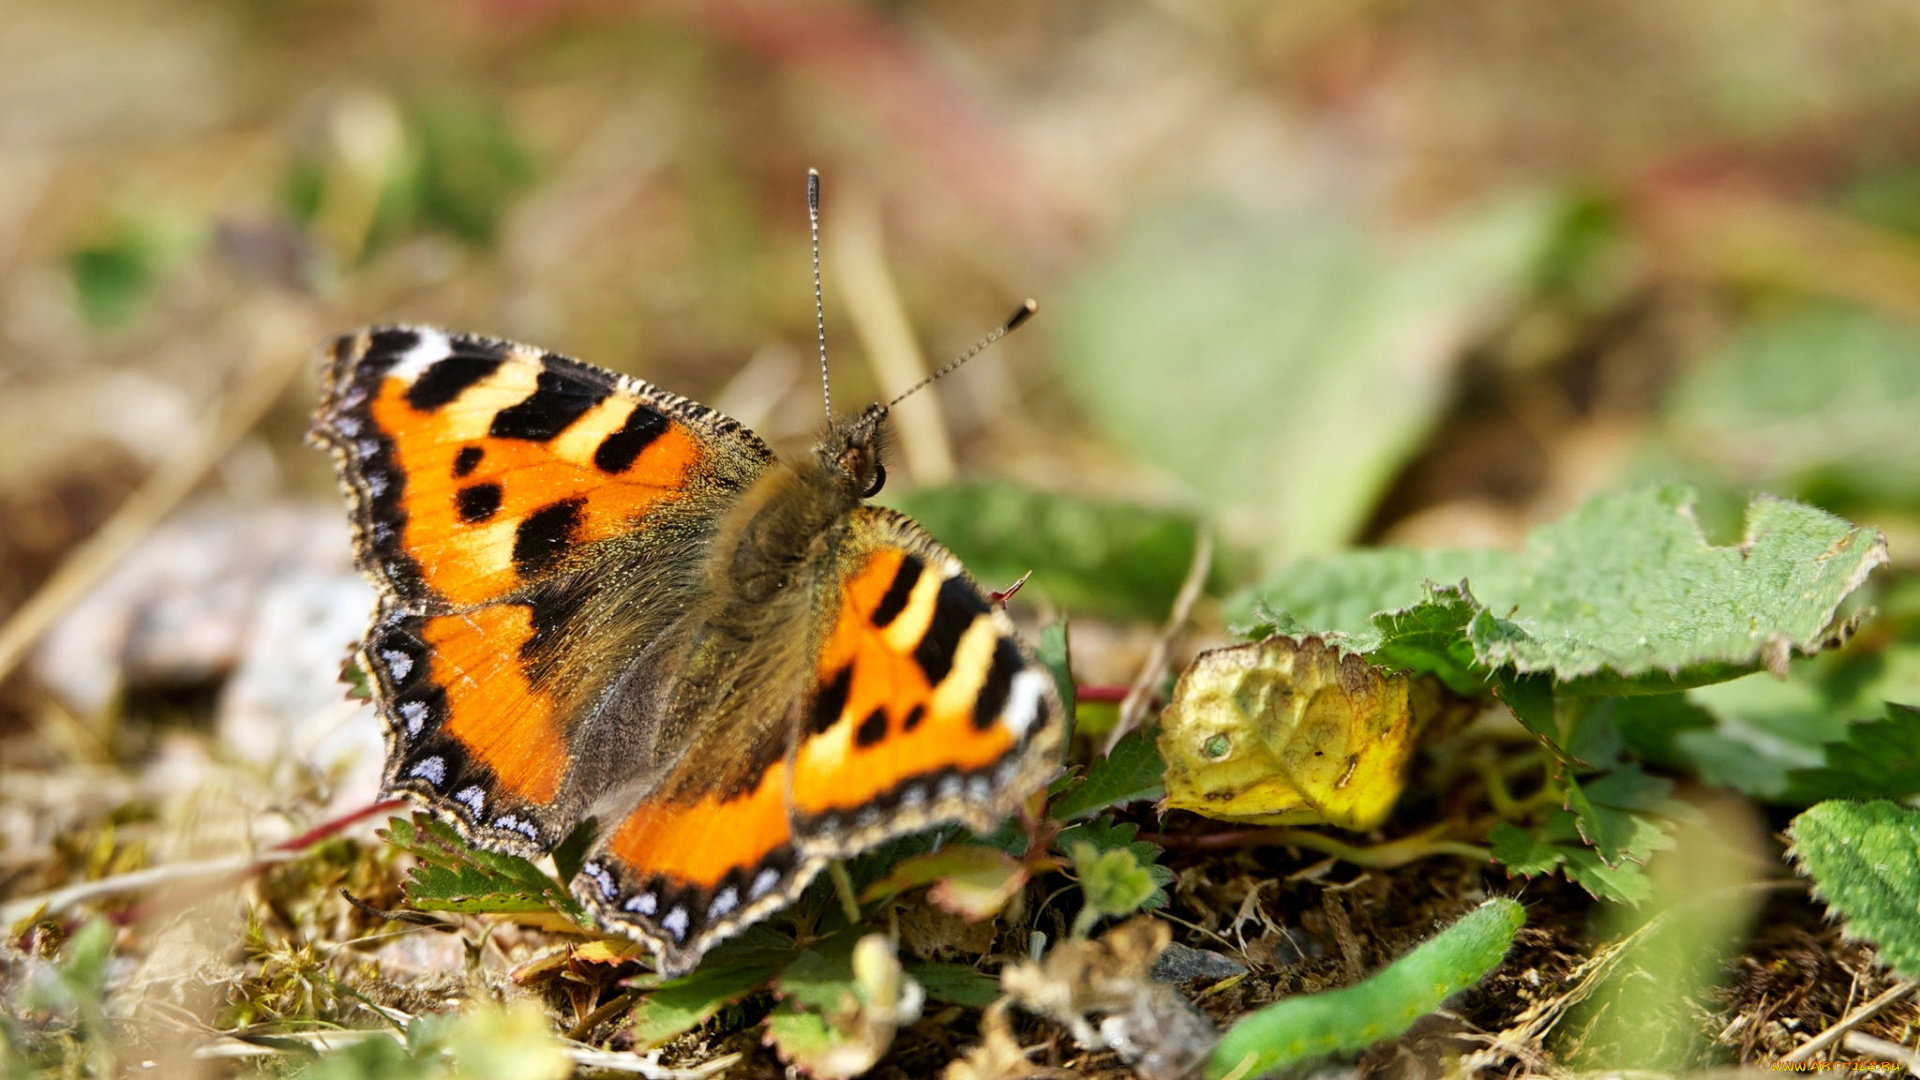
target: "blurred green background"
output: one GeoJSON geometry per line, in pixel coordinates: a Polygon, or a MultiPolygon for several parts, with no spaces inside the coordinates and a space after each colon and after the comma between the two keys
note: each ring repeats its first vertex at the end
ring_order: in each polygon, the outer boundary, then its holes
{"type": "Polygon", "coordinates": [[[15,608],[144,478],[197,451],[214,455],[199,491],[246,502],[331,496],[326,462],[297,443],[313,396],[309,343],[367,321],[427,321],[529,341],[629,372],[728,410],[791,449],[819,424],[803,179],[809,166],[825,175],[825,296],[837,399],[844,407],[896,389],[992,327],[1024,296],[1043,302],[1038,321],[903,411],[894,497],[963,476],[1106,500],[1133,501],[1214,521],[1243,574],[1353,542],[1507,544],[1596,491],[1655,477],[1698,484],[1710,530],[1728,528],[1751,490],[1797,495],[1887,531],[1901,560],[1920,524],[1920,8],[1900,0],[1592,0],[1585,2],[1362,0],[907,0],[888,4],[794,0],[81,0],[12,5],[0,41],[0,607],[15,608]],[[249,389],[262,384],[275,402],[250,426],[249,389]]]}

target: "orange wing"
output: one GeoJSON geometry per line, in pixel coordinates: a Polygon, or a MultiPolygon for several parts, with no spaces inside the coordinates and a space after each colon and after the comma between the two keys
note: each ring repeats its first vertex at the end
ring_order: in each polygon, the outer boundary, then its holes
{"type": "Polygon", "coordinates": [[[522,853],[541,853],[559,841],[613,777],[602,767],[611,748],[645,741],[651,733],[585,715],[596,688],[633,673],[609,664],[588,672],[567,660],[583,622],[600,628],[617,602],[630,639],[667,624],[679,598],[698,588],[697,558],[673,556],[772,460],[764,443],[733,421],[645,383],[520,345],[423,328],[376,328],[340,338],[331,349],[311,438],[331,449],[353,512],[357,559],[382,596],[360,658],[388,727],[387,787],[445,813],[477,844],[522,853]]]}
{"type": "Polygon", "coordinates": [[[740,753],[724,731],[704,732],[653,794],[605,833],[575,881],[575,892],[603,918],[659,949],[665,972],[688,971],[708,947],[796,898],[828,859],[851,855],[891,837],[954,821],[988,832],[1056,770],[1064,715],[1049,674],[1018,641],[1006,613],[991,605],[954,558],[909,520],[889,510],[859,508],[822,599],[815,678],[800,701],[769,703],[769,709],[794,725],[786,756],[763,763],[752,782],[729,791],[699,784],[715,755],[740,753]]]}

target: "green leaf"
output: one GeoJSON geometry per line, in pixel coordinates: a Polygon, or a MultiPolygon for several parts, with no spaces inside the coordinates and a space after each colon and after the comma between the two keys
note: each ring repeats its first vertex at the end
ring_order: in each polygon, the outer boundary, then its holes
{"type": "Polygon", "coordinates": [[[1367,981],[1344,989],[1292,997],[1244,1017],[1229,1030],[1212,1052],[1204,1075],[1209,1079],[1260,1076],[1282,1067],[1340,1051],[1354,1051],[1402,1034],[1414,1021],[1440,1007],[1446,999],[1480,981],[1503,960],[1525,918],[1521,905],[1508,898],[1490,899],[1367,981]]]}
{"type": "MultiPolygon", "coordinates": [[[[1705,780],[1729,786],[1760,799],[1804,806],[1819,801],[1820,789],[1789,791],[1793,774],[1823,769],[1831,747],[1849,741],[1853,727],[1885,718],[1887,704],[1920,706],[1920,645],[1898,641],[1885,645],[1858,639],[1846,648],[1793,666],[1785,680],[1758,675],[1687,692],[1686,698],[1712,720],[1708,727],[1686,730],[1675,737],[1674,748],[1705,780]]],[[[1893,792],[1875,791],[1866,794],[1892,796],[1893,792]]]]}
{"type": "Polygon", "coordinates": [[[1073,926],[1075,936],[1083,936],[1102,918],[1125,916],[1141,909],[1160,891],[1149,864],[1143,865],[1138,855],[1127,847],[1104,850],[1084,841],[1073,844],[1070,850],[1083,896],[1083,906],[1073,926]]]}
{"type": "Polygon", "coordinates": [[[1650,900],[1653,895],[1653,884],[1640,865],[1632,862],[1622,862],[1614,866],[1607,866],[1592,849],[1562,845],[1566,855],[1564,871],[1568,879],[1579,885],[1597,899],[1636,906],[1650,900]]]}
{"type": "Polygon", "coordinates": [[[1494,684],[1496,695],[1522,725],[1543,739],[1558,752],[1561,735],[1556,717],[1554,688],[1551,677],[1540,675],[1522,675],[1504,670],[1496,673],[1494,684]]]}
{"type": "MultiPolygon", "coordinates": [[[[1128,503],[1040,491],[1008,482],[973,482],[906,492],[887,500],[936,535],[968,566],[970,572],[988,588],[1003,588],[1029,571],[1035,572],[1026,586],[1072,612],[1119,617],[1164,618],[1189,570],[1196,542],[1198,521],[1194,514],[1152,509],[1128,503]]],[[[1232,557],[1216,558],[1210,583],[1217,592],[1230,586],[1232,557]]]]}
{"type": "MultiPolygon", "coordinates": [[[[1580,885],[1596,898],[1630,904],[1640,904],[1652,896],[1652,885],[1638,862],[1623,858],[1610,867],[1586,842],[1581,833],[1581,819],[1569,810],[1553,810],[1538,829],[1532,832],[1510,823],[1498,823],[1489,834],[1493,857],[1517,876],[1532,877],[1562,869],[1568,880],[1580,885]]],[[[1601,825],[1618,829],[1615,816],[1630,817],[1624,838],[1614,833],[1622,851],[1651,850],[1652,845],[1671,846],[1671,841],[1654,824],[1609,808],[1596,813],[1608,815],[1601,825]],[[1656,829],[1658,840],[1642,829],[1656,829]]]]}
{"type": "Polygon", "coordinates": [[[1567,780],[1568,808],[1574,813],[1577,832],[1607,868],[1618,868],[1624,860],[1644,864],[1654,851],[1670,848],[1675,844],[1663,824],[1655,822],[1645,813],[1664,803],[1671,793],[1672,782],[1646,775],[1636,765],[1622,768],[1584,785],[1570,776],[1567,780]]]}
{"type": "Polygon", "coordinates": [[[709,962],[692,973],[670,981],[648,992],[631,1014],[630,1028],[637,1050],[655,1046],[706,1021],[728,1005],[770,982],[795,956],[790,952],[762,950],[733,958],[731,962],[709,962]]]}
{"type": "MultiPolygon", "coordinates": [[[[1063,619],[1041,628],[1036,656],[1040,663],[1048,669],[1053,679],[1070,725],[1077,711],[1076,690],[1071,670],[1071,646],[1069,624],[1063,619]]],[[[1069,730],[1063,740],[1063,753],[1071,744],[1073,732],[1069,730]]]]}
{"type": "Polygon", "coordinates": [[[856,940],[830,939],[820,948],[806,950],[775,982],[782,1000],[767,1020],[767,1034],[783,1058],[813,1077],[848,1078],[864,1074],[884,1055],[899,1024],[912,1022],[919,1014],[922,991],[904,971],[885,935],[869,934],[856,940]]]}
{"type": "Polygon", "coordinates": [[[1920,812],[1882,800],[1861,803],[1836,800],[1820,803],[1796,817],[1787,831],[1799,870],[1813,879],[1816,893],[1844,921],[1847,937],[1873,942],[1882,960],[1906,978],[1920,977],[1920,913],[1916,913],[1915,897],[1920,895],[1920,812]]]}
{"type": "Polygon", "coordinates": [[[1065,793],[1049,807],[1048,816],[1056,820],[1067,821],[1090,816],[1110,806],[1161,798],[1165,765],[1155,744],[1156,732],[1141,728],[1123,737],[1110,754],[1093,762],[1083,782],[1065,793]]]}
{"type": "Polygon", "coordinates": [[[905,965],[907,974],[923,987],[929,999],[979,1009],[989,1006],[1001,996],[999,980],[966,965],[951,963],[922,962],[905,965]]]}
{"type": "MultiPolygon", "coordinates": [[[[1391,669],[1436,675],[1455,693],[1474,698],[1487,692],[1487,674],[1477,661],[1466,632],[1480,610],[1464,580],[1453,586],[1438,586],[1422,582],[1423,599],[1410,608],[1380,612],[1372,617],[1370,632],[1359,635],[1353,643],[1356,649],[1367,653],[1372,662],[1391,669]]],[[[1550,731],[1551,711],[1549,699],[1546,715],[1550,731]]]]}
{"type": "Polygon", "coordinates": [[[469,847],[450,826],[422,812],[410,820],[398,817],[390,819],[383,838],[411,853],[417,861],[403,888],[408,904],[418,909],[478,913],[510,914],[551,910],[580,925],[586,925],[585,912],[563,886],[523,858],[469,847]]]}
{"type": "MultiPolygon", "coordinates": [[[[1131,823],[1116,823],[1106,819],[1095,819],[1060,832],[1055,845],[1074,859],[1080,875],[1082,892],[1087,894],[1087,905],[1081,916],[1089,926],[1100,917],[1161,908],[1168,901],[1164,889],[1174,878],[1173,872],[1155,862],[1162,849],[1150,842],[1135,840],[1139,827],[1131,823]],[[1143,880],[1135,874],[1136,869],[1145,873],[1146,893],[1128,908],[1115,909],[1131,900],[1143,880]],[[1099,877],[1089,883],[1083,863],[1098,866],[1099,877]],[[1097,900],[1088,889],[1102,890],[1097,900]],[[1123,857],[1106,860],[1112,853],[1123,857]]],[[[1086,926],[1076,931],[1084,934],[1086,926]]]]}
{"type": "Polygon", "coordinates": [[[1826,799],[1901,799],[1920,793],[1920,709],[1891,703],[1886,706],[1886,719],[1851,725],[1844,741],[1828,744],[1825,751],[1826,764],[1820,768],[1796,770],[1787,775],[1785,802],[1811,804],[1826,799]]]}
{"type": "Polygon", "coordinates": [[[1596,497],[1566,517],[1534,531],[1521,553],[1372,552],[1299,562],[1234,601],[1235,611],[1285,610],[1307,625],[1349,632],[1356,651],[1371,653],[1395,642],[1388,629],[1408,622],[1420,628],[1420,648],[1411,652],[1413,669],[1441,672],[1455,652],[1444,628],[1458,623],[1463,602],[1474,610],[1465,631],[1474,670],[1551,674],[1565,694],[1657,693],[1724,680],[1762,667],[1782,665],[1793,651],[1812,654],[1829,644],[1842,601],[1888,558],[1883,536],[1810,507],[1766,497],[1748,506],[1744,538],[1738,546],[1710,546],[1692,515],[1692,491],[1672,485],[1596,497]],[[1371,596],[1348,595],[1329,605],[1328,578],[1369,584],[1379,590],[1371,596]],[[1423,583],[1435,570],[1468,582],[1471,592],[1443,592],[1423,583]],[[1392,616],[1356,626],[1353,615],[1366,606],[1392,616]],[[1418,609],[1444,606],[1436,615],[1418,609]]]}
{"type": "Polygon", "coordinates": [[[1597,726],[1604,725],[1617,732],[1627,747],[1648,763],[1663,767],[1676,768],[1691,763],[1676,742],[1684,732],[1711,730],[1715,722],[1712,714],[1690,701],[1686,694],[1675,693],[1596,699],[1589,704],[1589,721],[1597,726]]]}
{"type": "Polygon", "coordinates": [[[1510,822],[1503,821],[1495,825],[1488,835],[1494,860],[1506,866],[1511,873],[1528,877],[1550,873],[1565,861],[1566,856],[1563,850],[1538,835],[1510,822]]]}
{"type": "Polygon", "coordinates": [[[1120,444],[1185,481],[1212,508],[1246,523],[1250,534],[1270,538],[1272,556],[1330,550],[1355,536],[1401,465],[1417,450],[1451,396],[1451,373],[1466,344],[1506,300],[1520,292],[1552,226],[1553,205],[1522,197],[1473,210],[1418,232],[1370,230],[1360,219],[1313,210],[1259,219],[1220,205],[1170,210],[1146,219],[1091,265],[1068,298],[1060,321],[1062,378],[1080,406],[1120,444]]]}

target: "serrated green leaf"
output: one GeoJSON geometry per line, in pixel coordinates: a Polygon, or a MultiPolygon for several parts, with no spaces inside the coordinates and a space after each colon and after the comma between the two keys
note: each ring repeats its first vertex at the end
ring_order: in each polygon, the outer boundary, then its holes
{"type": "Polygon", "coordinates": [[[1529,877],[1550,873],[1565,861],[1565,853],[1558,846],[1515,824],[1503,821],[1495,825],[1488,835],[1493,858],[1514,874],[1529,877]]]}
{"type": "Polygon", "coordinates": [[[1466,630],[1481,611],[1464,579],[1455,585],[1439,586],[1422,582],[1422,600],[1408,608],[1380,612],[1371,618],[1371,634],[1363,634],[1353,643],[1375,663],[1391,669],[1436,675],[1454,692],[1471,698],[1487,692],[1487,673],[1478,665],[1466,630]]]}
{"type": "Polygon", "coordinates": [[[1071,844],[1082,842],[1090,843],[1099,851],[1122,849],[1130,850],[1143,862],[1152,862],[1163,850],[1152,842],[1137,840],[1138,826],[1129,822],[1116,822],[1106,818],[1097,818],[1064,830],[1056,837],[1056,846],[1067,852],[1071,844]]]}
{"type": "Polygon", "coordinates": [[[1048,816],[1056,820],[1068,821],[1092,815],[1110,806],[1162,798],[1165,765],[1155,744],[1156,732],[1143,728],[1129,733],[1116,744],[1110,754],[1092,762],[1084,781],[1054,802],[1048,809],[1048,816]]]}
{"type": "Polygon", "coordinates": [[[1414,1021],[1440,1007],[1451,996],[1480,981],[1503,960],[1526,916],[1520,904],[1508,898],[1490,899],[1370,979],[1345,989],[1291,997],[1240,1019],[1211,1053],[1205,1074],[1208,1079],[1263,1076],[1276,1069],[1338,1051],[1358,1050],[1403,1033],[1414,1021]]]}
{"type": "Polygon", "coordinates": [[[391,818],[383,837],[412,854],[417,861],[402,889],[409,905],[419,910],[509,914],[551,910],[579,924],[585,925],[585,912],[563,886],[523,858],[469,847],[449,825],[423,813],[413,819],[391,818]]]}
{"type": "Polygon", "coordinates": [[[1848,743],[1854,726],[1883,720],[1888,704],[1920,706],[1920,645],[1897,641],[1883,645],[1858,640],[1856,644],[1793,666],[1785,680],[1759,675],[1689,691],[1686,698],[1712,719],[1711,727],[1688,730],[1675,737],[1675,749],[1705,780],[1729,786],[1760,799],[1804,806],[1819,800],[1817,789],[1788,793],[1793,773],[1824,769],[1829,747],[1848,743]]]}
{"type": "MultiPolygon", "coordinates": [[[[1101,818],[1095,819],[1062,831],[1056,839],[1056,846],[1079,864],[1083,850],[1090,860],[1117,852],[1126,857],[1103,865],[1102,874],[1110,871],[1122,877],[1129,875],[1133,866],[1143,869],[1149,886],[1147,893],[1138,903],[1122,912],[1098,906],[1090,898],[1087,910],[1095,911],[1090,918],[1083,909],[1083,918],[1095,919],[1110,914],[1124,914],[1136,910],[1152,910],[1164,906],[1167,900],[1164,888],[1173,881],[1173,871],[1156,863],[1162,848],[1149,842],[1137,840],[1138,825],[1101,818]]],[[[1094,884],[1101,889],[1113,883],[1128,889],[1139,883],[1137,879],[1114,883],[1103,877],[1094,884]]],[[[1116,903],[1125,898],[1123,891],[1104,895],[1116,903]]],[[[1083,873],[1081,890],[1087,890],[1087,883],[1083,873]]]]}
{"type": "MultiPolygon", "coordinates": [[[[1710,546],[1691,515],[1692,491],[1672,486],[1598,496],[1564,518],[1534,531],[1521,553],[1376,552],[1300,562],[1235,600],[1234,609],[1251,612],[1258,604],[1289,612],[1308,625],[1350,631],[1363,652],[1381,647],[1381,632],[1370,615],[1364,627],[1346,623],[1360,607],[1394,612],[1398,620],[1418,619],[1420,605],[1461,603],[1422,584],[1433,569],[1475,568],[1465,576],[1478,609],[1466,629],[1475,668],[1551,674],[1566,693],[1605,694],[1666,692],[1719,681],[1826,646],[1842,601],[1887,559],[1885,541],[1876,530],[1856,528],[1818,509],[1767,497],[1749,505],[1744,538],[1738,546],[1710,546]],[[1370,581],[1382,590],[1372,597],[1347,596],[1319,611],[1307,605],[1326,597],[1328,577],[1370,581]],[[1361,560],[1361,572],[1341,564],[1361,560]]],[[[1421,656],[1448,655],[1428,644],[1421,656]]],[[[1457,621],[1457,612],[1448,612],[1441,626],[1457,621]]]]}
{"type": "Polygon", "coordinates": [[[1663,801],[1671,792],[1672,782],[1645,775],[1637,766],[1628,766],[1584,785],[1570,776],[1567,780],[1567,808],[1573,812],[1578,833],[1607,868],[1617,868],[1625,861],[1643,864],[1653,852],[1674,846],[1666,828],[1643,812],[1650,808],[1643,803],[1663,801]]]}
{"type": "MultiPolygon", "coordinates": [[[[1030,570],[1035,574],[1025,585],[1071,611],[1116,617],[1164,618],[1188,572],[1196,542],[1198,522],[1196,515],[1062,493],[1044,492],[1009,482],[972,482],[905,492],[886,500],[938,536],[988,588],[1002,588],[1030,570]]],[[[1210,583],[1216,591],[1231,587],[1232,556],[1215,559],[1210,583]]]]}
{"type": "Polygon", "coordinates": [[[1494,690],[1496,696],[1523,726],[1542,738],[1556,753],[1560,753],[1559,743],[1562,738],[1556,715],[1554,686],[1551,678],[1543,675],[1523,675],[1505,670],[1495,673],[1494,690]]]}
{"type": "MultiPolygon", "coordinates": [[[[1597,898],[1636,905],[1652,897],[1652,885],[1640,863],[1623,858],[1611,867],[1585,842],[1580,829],[1581,820],[1571,811],[1557,810],[1550,813],[1535,832],[1502,821],[1489,834],[1495,860],[1508,867],[1510,874],[1531,877],[1561,869],[1568,880],[1580,885],[1597,898]]],[[[1625,851],[1635,851],[1653,844],[1672,846],[1662,830],[1657,839],[1642,830],[1642,826],[1658,829],[1653,823],[1635,820],[1623,826],[1625,851]]],[[[1605,808],[1600,813],[1614,815],[1621,812],[1605,808]]]]}
{"type": "Polygon", "coordinates": [[[1160,888],[1147,865],[1143,865],[1137,854],[1126,847],[1102,850],[1090,843],[1082,841],[1072,845],[1070,850],[1083,897],[1083,906],[1074,923],[1074,935],[1083,936],[1102,918],[1125,916],[1141,909],[1160,888]]]}
{"type": "Polygon", "coordinates": [[[1624,861],[1615,866],[1607,866],[1591,849],[1565,847],[1566,859],[1564,871],[1568,879],[1581,886],[1597,899],[1638,906],[1652,898],[1653,885],[1640,864],[1624,861]]]}
{"type": "Polygon", "coordinates": [[[1837,800],[1817,804],[1795,818],[1787,831],[1799,870],[1813,879],[1817,895],[1845,920],[1847,936],[1873,942],[1881,960],[1907,978],[1920,977],[1920,914],[1916,914],[1915,897],[1920,895],[1920,812],[1882,800],[1861,803],[1837,800]]]}
{"type": "Polygon", "coordinates": [[[1826,764],[1819,768],[1789,772],[1783,801],[1809,804],[1833,798],[1871,799],[1875,798],[1900,799],[1920,793],[1920,708],[1888,703],[1884,720],[1856,723],[1849,728],[1846,740],[1825,747],[1826,764]]]}

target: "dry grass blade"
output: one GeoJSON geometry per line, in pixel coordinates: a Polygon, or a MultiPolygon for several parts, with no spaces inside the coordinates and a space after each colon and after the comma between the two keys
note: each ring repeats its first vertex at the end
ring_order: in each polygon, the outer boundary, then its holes
{"type": "Polygon", "coordinates": [[[1881,1061],[1896,1062],[1907,1071],[1909,1075],[1920,1076],[1920,1054],[1906,1046],[1856,1031],[1848,1033],[1841,1043],[1845,1049],[1881,1061]]]}
{"type": "Polygon", "coordinates": [[[1213,555],[1213,540],[1210,530],[1202,526],[1196,532],[1194,551],[1187,574],[1174,601],[1168,620],[1120,705],[1118,721],[1108,737],[1103,753],[1110,754],[1123,737],[1137,727],[1149,708],[1153,693],[1166,670],[1173,643],[1189,620],[1211,570],[1213,555]]]}
{"type": "Polygon", "coordinates": [[[1852,1011],[1824,1031],[1808,1040],[1782,1060],[1789,1063],[1806,1062],[1839,1041],[1851,1031],[1889,1006],[1903,1000],[1920,988],[1920,980],[1909,979],[1900,982],[1852,1011]]]}
{"type": "Polygon", "coordinates": [[[276,851],[260,855],[170,864],[75,884],[45,893],[13,900],[0,907],[0,924],[11,924],[39,913],[54,914],[80,903],[104,897],[205,878],[242,875],[272,863],[291,861],[301,854],[295,851],[276,851]]]}
{"type": "Polygon", "coordinates": [[[650,1080],[702,1080],[723,1074],[741,1059],[742,1055],[738,1053],[727,1054],[691,1068],[668,1067],[659,1065],[652,1059],[657,1057],[657,1053],[643,1055],[568,1047],[566,1052],[576,1065],[583,1069],[598,1069],[635,1074],[650,1080]]]}

